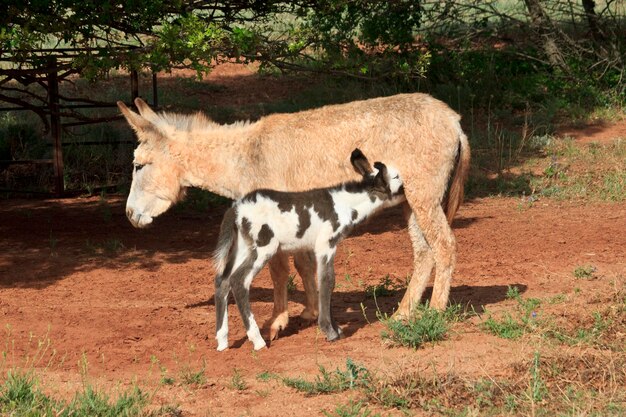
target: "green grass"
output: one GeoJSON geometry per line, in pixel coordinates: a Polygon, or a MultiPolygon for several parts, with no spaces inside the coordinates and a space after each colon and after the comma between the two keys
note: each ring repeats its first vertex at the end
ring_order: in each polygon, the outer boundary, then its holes
{"type": "Polygon", "coordinates": [[[368,297],[376,298],[381,297],[386,297],[394,295],[397,292],[407,287],[405,285],[394,282],[389,275],[384,276],[386,277],[381,278],[378,284],[366,286],[365,291],[368,297]]]}
{"type": "Polygon", "coordinates": [[[101,241],[93,241],[88,238],[85,242],[85,248],[87,252],[93,255],[100,255],[113,256],[123,252],[126,247],[120,239],[116,238],[108,238],[101,241]]]}
{"type": "Polygon", "coordinates": [[[447,336],[451,323],[458,320],[461,315],[461,306],[457,305],[451,306],[443,312],[428,307],[428,305],[418,305],[411,313],[410,317],[406,320],[397,320],[391,317],[378,313],[379,319],[386,328],[381,334],[381,337],[393,345],[404,346],[417,349],[426,343],[444,340],[447,336]]]}
{"type": "Polygon", "coordinates": [[[532,188],[539,196],[565,200],[607,201],[612,202],[623,202],[626,198],[626,142],[622,139],[618,139],[611,143],[605,144],[592,143],[588,145],[577,145],[570,138],[561,140],[553,140],[545,148],[549,161],[545,167],[542,176],[534,176],[530,182],[532,188]]]}
{"type": "Polygon", "coordinates": [[[482,329],[501,338],[514,340],[518,339],[527,333],[533,332],[542,322],[539,312],[539,308],[541,305],[541,300],[535,298],[523,299],[517,287],[509,287],[506,295],[507,299],[515,300],[517,303],[514,313],[505,312],[501,318],[496,318],[487,312],[487,318],[479,325],[482,329]]]}
{"type": "Polygon", "coordinates": [[[202,366],[199,370],[195,370],[189,365],[185,365],[181,367],[180,372],[179,378],[181,383],[185,385],[196,386],[203,386],[206,384],[207,380],[205,373],[206,364],[204,362],[202,366]]]}
{"type": "Polygon", "coordinates": [[[283,384],[307,395],[314,395],[335,393],[353,389],[366,384],[369,378],[369,373],[367,369],[355,363],[349,357],[346,362],[346,369],[342,371],[338,369],[332,372],[326,370],[323,366],[319,366],[320,375],[317,375],[313,381],[301,378],[296,378],[286,377],[282,378],[283,384]]]}
{"type": "Polygon", "coordinates": [[[366,407],[366,405],[361,402],[356,402],[352,401],[346,405],[339,405],[331,412],[327,411],[323,411],[323,414],[327,417],[378,417],[382,415],[378,413],[373,414],[373,412],[366,407]]]}
{"type": "Polygon", "coordinates": [[[296,291],[297,289],[297,285],[295,281],[295,275],[291,274],[293,275],[289,275],[287,283],[287,289],[288,293],[292,293],[296,291]]]}
{"type": "Polygon", "coordinates": [[[123,392],[114,399],[107,394],[94,388],[90,385],[85,386],[83,390],[76,393],[73,399],[69,402],[51,397],[42,392],[38,385],[36,378],[32,372],[12,371],[7,372],[3,385],[0,388],[0,414],[4,415],[33,417],[45,415],[64,417],[94,417],[143,416],[148,414],[146,407],[150,398],[136,386],[123,392]]]}
{"type": "MultiPolygon", "coordinates": [[[[626,315],[622,314],[626,310],[623,306],[626,301],[619,298],[623,296],[620,291],[616,292],[615,301],[601,310],[593,311],[590,315],[581,316],[576,322],[572,323],[557,316],[543,311],[543,301],[535,298],[524,299],[515,287],[510,287],[506,297],[517,302],[513,311],[505,311],[497,317],[486,311],[486,318],[479,324],[480,328],[487,332],[504,339],[516,340],[528,334],[533,334],[547,340],[572,346],[581,345],[618,352],[626,352],[626,346],[619,335],[626,325],[626,315]]],[[[552,305],[564,302],[567,298],[563,295],[547,298],[548,304],[552,305]]]]}
{"type": "Polygon", "coordinates": [[[580,265],[575,268],[573,272],[574,277],[578,278],[579,279],[589,279],[593,278],[594,274],[597,270],[597,268],[592,265],[580,265]]]}
{"type": "Polygon", "coordinates": [[[233,372],[233,374],[230,381],[230,387],[234,389],[239,391],[243,391],[247,389],[248,385],[243,376],[240,370],[235,368],[233,372]]]}
{"type": "Polygon", "coordinates": [[[474,416],[526,415],[543,416],[563,415],[619,416],[625,411],[624,402],[626,394],[614,390],[626,382],[626,372],[623,368],[625,358],[595,357],[585,355],[578,357],[565,355],[546,357],[536,350],[530,359],[513,365],[510,370],[512,375],[507,378],[482,377],[475,379],[450,372],[443,374],[422,371],[402,373],[398,376],[381,378],[373,375],[368,384],[361,389],[366,404],[398,409],[410,416],[414,410],[419,410],[428,415],[457,416],[474,416]],[[595,378],[595,384],[589,384],[589,378],[595,378]]]}
{"type": "Polygon", "coordinates": [[[256,377],[256,379],[263,382],[267,382],[273,379],[277,378],[277,375],[268,371],[266,371],[259,373],[256,377]]]}

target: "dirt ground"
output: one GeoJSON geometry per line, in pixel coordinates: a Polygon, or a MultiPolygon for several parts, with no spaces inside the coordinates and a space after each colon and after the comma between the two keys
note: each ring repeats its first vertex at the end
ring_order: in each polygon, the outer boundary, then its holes
{"type": "MultiPolygon", "coordinates": [[[[346,336],[336,343],[327,343],[314,324],[299,319],[304,295],[301,280],[295,278],[296,288],[290,293],[290,325],[268,349],[253,353],[234,305],[230,305],[230,349],[217,353],[214,335],[213,275],[210,256],[214,247],[224,207],[204,212],[174,209],[157,219],[149,230],[135,230],[125,217],[123,196],[51,200],[0,200],[0,348],[7,356],[0,363],[2,372],[13,366],[36,369],[47,392],[68,397],[86,381],[113,394],[135,383],[151,392],[154,406],[175,404],[188,416],[309,416],[348,402],[353,393],[308,397],[274,380],[265,382],[256,377],[263,372],[313,379],[321,365],[328,369],[344,368],[347,357],[379,374],[395,375],[408,371],[451,372],[473,378],[507,376],[515,365],[530,358],[539,343],[534,338],[511,342],[480,331],[481,314],[455,326],[449,339],[418,350],[386,346],[380,336],[383,327],[376,317],[376,310],[390,314],[402,296],[401,289],[375,301],[365,290],[388,276],[400,286],[410,276],[412,254],[401,212],[393,209],[374,219],[340,245],[336,262],[337,282],[333,311],[346,336]],[[183,383],[184,373],[203,369],[207,381],[198,387],[183,383]],[[233,387],[233,378],[238,374],[248,387],[240,391],[233,387]],[[172,385],[161,384],[164,375],[175,379],[172,385]]],[[[512,198],[472,199],[462,206],[453,225],[458,243],[458,258],[450,299],[480,312],[510,309],[515,302],[506,298],[507,287],[516,286],[524,297],[546,298],[563,295],[568,299],[564,318],[585,318],[623,285],[626,274],[626,205],[622,203],[583,204],[541,199],[529,205],[512,198]],[[582,280],[573,276],[575,267],[589,264],[596,268],[594,279],[582,280]]],[[[271,317],[272,287],[267,268],[253,281],[252,306],[259,325],[271,317]]],[[[581,349],[557,346],[559,350],[581,349]]]]}
{"type": "MultiPolygon", "coordinates": [[[[3,327],[3,350],[9,353],[9,363],[39,368],[47,388],[62,394],[77,388],[85,379],[100,387],[119,387],[135,382],[156,390],[156,402],[175,403],[188,415],[310,415],[330,405],[348,401],[342,397],[305,397],[275,382],[266,396],[258,393],[271,388],[254,377],[265,371],[286,376],[313,378],[320,366],[343,369],[347,357],[381,373],[435,368],[467,375],[505,375],[514,364],[530,356],[534,342],[512,343],[479,331],[479,317],[462,324],[447,341],[418,350],[384,347],[380,337],[382,326],[376,319],[374,300],[365,293],[366,286],[378,284],[387,275],[400,284],[410,272],[410,244],[399,212],[393,210],[380,216],[341,244],[337,259],[338,283],[333,310],[347,337],[335,343],[326,343],[315,326],[298,319],[304,297],[299,279],[290,297],[291,326],[269,349],[253,353],[234,305],[230,307],[232,348],[222,353],[215,352],[212,271],[209,256],[216,240],[222,210],[201,214],[174,211],[165,215],[149,230],[134,230],[124,216],[124,199],[114,197],[43,201],[11,200],[0,203],[0,323],[3,327]],[[185,369],[199,371],[204,365],[207,383],[196,390],[182,385],[158,386],[163,372],[177,380],[185,369]],[[251,388],[240,392],[230,387],[236,369],[251,388]]],[[[614,290],[612,282],[625,272],[626,246],[626,206],[615,204],[582,205],[539,200],[530,208],[520,209],[517,199],[494,198],[471,201],[464,205],[454,224],[460,252],[450,299],[481,311],[484,307],[492,311],[512,306],[505,296],[508,286],[515,285],[527,296],[543,298],[563,294],[573,298],[571,316],[587,314],[589,297],[601,299],[614,290]],[[597,269],[596,280],[577,280],[571,272],[580,264],[593,264],[597,269]]],[[[266,268],[254,282],[251,297],[259,323],[271,317],[272,285],[266,268]]],[[[400,300],[401,291],[377,300],[380,311],[390,313],[400,300]]]]}

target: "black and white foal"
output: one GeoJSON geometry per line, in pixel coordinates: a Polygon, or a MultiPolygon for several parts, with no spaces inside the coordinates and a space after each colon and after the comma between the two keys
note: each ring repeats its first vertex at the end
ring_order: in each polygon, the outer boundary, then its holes
{"type": "Polygon", "coordinates": [[[256,350],[263,348],[266,344],[254,319],[249,302],[249,290],[252,280],[276,252],[313,251],[315,255],[319,296],[319,325],[329,341],[340,338],[341,331],[331,316],[331,295],[335,284],[334,261],[337,244],[358,224],[381,209],[405,201],[402,182],[397,171],[379,162],[374,163],[375,172],[359,149],[355,149],[351,156],[352,165],[364,178],[359,182],[349,182],[332,187],[300,192],[281,192],[269,190],[257,190],[236,201],[224,216],[214,257],[217,273],[215,280],[216,334],[218,352],[228,347],[227,299],[231,287],[249,338],[256,350]]]}

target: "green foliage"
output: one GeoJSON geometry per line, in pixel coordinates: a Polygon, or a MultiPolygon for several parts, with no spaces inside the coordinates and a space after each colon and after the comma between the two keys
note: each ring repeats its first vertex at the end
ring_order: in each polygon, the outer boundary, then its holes
{"type": "Polygon", "coordinates": [[[256,377],[256,379],[263,382],[266,382],[277,377],[276,375],[268,371],[263,371],[265,372],[259,373],[256,377]]]}
{"type": "Polygon", "coordinates": [[[318,2],[314,7],[299,8],[298,13],[302,19],[302,25],[295,33],[306,35],[309,46],[320,54],[320,61],[333,69],[367,77],[376,77],[393,75],[410,78],[422,76],[427,69],[430,55],[421,51],[415,44],[415,34],[421,23],[422,10],[419,2],[406,0],[391,2],[378,2],[360,1],[350,2],[331,0],[318,2]]]}
{"type": "Polygon", "coordinates": [[[121,393],[114,402],[107,394],[96,390],[88,384],[82,392],[77,392],[72,400],[68,403],[64,401],[51,398],[42,393],[37,386],[34,374],[9,371],[6,376],[4,383],[0,388],[0,415],[16,415],[30,417],[45,415],[85,417],[100,416],[98,417],[139,416],[146,414],[145,408],[149,397],[136,387],[121,393]]]}
{"type": "Polygon", "coordinates": [[[186,365],[181,368],[180,373],[180,379],[181,383],[185,385],[202,386],[206,384],[207,380],[205,373],[206,364],[204,362],[202,366],[199,370],[194,370],[190,365],[186,365]]]}
{"type": "Polygon", "coordinates": [[[320,375],[316,376],[315,380],[311,382],[301,378],[295,378],[283,377],[282,382],[287,386],[293,388],[308,395],[314,395],[334,393],[356,388],[367,384],[370,377],[369,371],[365,368],[355,363],[349,357],[346,362],[346,369],[343,371],[338,369],[333,372],[328,372],[321,364],[319,367],[320,375]]]}
{"type": "Polygon", "coordinates": [[[517,302],[515,316],[508,312],[504,313],[502,318],[497,319],[490,315],[481,323],[481,327],[488,332],[502,338],[509,339],[518,339],[526,333],[535,330],[540,323],[540,319],[537,311],[541,304],[541,300],[535,298],[523,299],[517,287],[508,287],[506,297],[517,302]]]}
{"type": "Polygon", "coordinates": [[[155,70],[169,69],[174,65],[187,64],[197,71],[199,78],[210,69],[208,64],[224,52],[225,46],[228,41],[227,32],[216,23],[203,20],[199,15],[189,14],[180,17],[171,22],[166,22],[157,33],[158,41],[150,54],[150,60],[155,70]]]}
{"type": "Polygon", "coordinates": [[[406,287],[401,284],[395,282],[391,279],[389,275],[384,276],[378,284],[366,286],[365,291],[368,297],[378,298],[379,297],[385,297],[390,296],[394,294],[398,291],[406,287]]]}
{"type": "Polygon", "coordinates": [[[295,280],[295,274],[294,276],[293,274],[288,276],[287,287],[287,289],[288,293],[292,293],[296,291],[297,290],[297,286],[295,280]]]}
{"type": "Polygon", "coordinates": [[[233,372],[233,374],[231,378],[230,385],[233,389],[240,391],[246,390],[248,387],[248,385],[243,377],[243,376],[239,370],[235,368],[233,372]]]}
{"type": "Polygon", "coordinates": [[[178,211],[183,211],[188,210],[200,212],[208,212],[210,209],[228,204],[231,200],[208,191],[195,188],[189,188],[185,197],[181,202],[176,205],[174,209],[178,211]]]}
{"type": "Polygon", "coordinates": [[[427,304],[417,306],[411,313],[410,317],[406,320],[398,320],[379,313],[379,320],[383,323],[386,328],[381,334],[382,338],[387,340],[393,344],[410,347],[414,349],[420,348],[424,343],[440,341],[445,339],[449,330],[449,324],[458,318],[461,310],[460,305],[450,306],[444,311],[430,309],[427,304]]]}
{"type": "Polygon", "coordinates": [[[595,266],[591,265],[580,265],[575,268],[573,272],[574,277],[578,278],[579,279],[588,279],[592,278],[597,269],[596,268],[595,266]]]}
{"type": "Polygon", "coordinates": [[[547,393],[547,389],[544,381],[542,380],[540,372],[540,356],[539,352],[535,352],[533,358],[531,365],[530,372],[530,380],[528,396],[533,404],[543,400],[547,393]]]}
{"type": "Polygon", "coordinates": [[[376,417],[381,415],[378,413],[374,414],[361,402],[356,402],[352,401],[346,405],[341,405],[337,406],[333,412],[323,411],[323,414],[328,417],[376,417]]]}

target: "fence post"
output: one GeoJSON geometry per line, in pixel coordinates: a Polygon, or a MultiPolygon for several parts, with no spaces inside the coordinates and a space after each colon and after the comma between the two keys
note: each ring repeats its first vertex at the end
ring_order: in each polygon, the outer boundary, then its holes
{"type": "Polygon", "coordinates": [[[64,169],[62,149],[61,131],[61,127],[58,82],[57,65],[57,61],[56,57],[50,57],[48,61],[47,85],[48,89],[48,103],[50,114],[50,127],[53,149],[53,160],[55,180],[55,194],[60,197],[64,192],[64,169]]]}
{"type": "Polygon", "coordinates": [[[153,70],[152,75],[152,79],[153,99],[153,107],[158,108],[158,100],[157,81],[157,74],[153,70]]]}
{"type": "Polygon", "coordinates": [[[130,74],[131,78],[131,102],[135,102],[134,101],[139,95],[139,89],[138,72],[135,70],[131,70],[130,74]]]}

